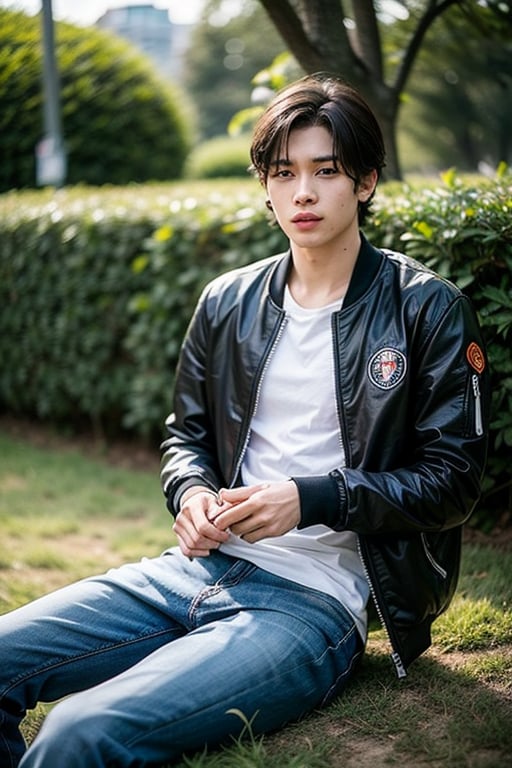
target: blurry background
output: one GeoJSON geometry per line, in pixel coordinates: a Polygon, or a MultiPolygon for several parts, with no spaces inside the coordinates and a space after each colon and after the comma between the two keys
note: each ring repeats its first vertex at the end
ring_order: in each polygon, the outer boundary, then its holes
{"type": "MultiPolygon", "coordinates": [[[[434,173],[450,165],[465,171],[491,172],[502,160],[510,164],[512,153],[512,14],[509,2],[474,0],[439,2],[398,1],[309,3],[280,0],[193,0],[140,4],[111,0],[77,3],[72,0],[54,0],[55,44],[60,75],[64,133],[70,165],[70,182],[142,180],[140,169],[109,175],[105,154],[113,151],[109,143],[102,151],[105,174],[93,176],[84,169],[91,157],[77,169],[72,157],[92,138],[81,134],[90,117],[70,120],[74,106],[80,112],[92,97],[100,98],[97,87],[113,76],[110,70],[92,84],[79,74],[85,63],[63,55],[67,36],[72,48],[98,30],[126,41],[149,64],[166,89],[170,88],[186,126],[185,158],[177,158],[174,170],[149,168],[145,178],[175,178],[181,175],[206,176],[218,173],[208,167],[213,157],[229,153],[232,166],[221,175],[244,174],[251,123],[231,119],[247,114],[268,97],[268,91],[301,74],[318,69],[334,71],[361,89],[383,123],[388,147],[388,171],[390,179],[406,173],[434,173]],[[71,44],[63,22],[79,27],[71,44]],[[322,52],[316,61],[311,54],[315,48],[322,52]]],[[[0,36],[0,147],[12,160],[18,155],[17,167],[0,179],[0,189],[30,186],[30,159],[33,152],[27,133],[12,142],[26,114],[33,132],[42,124],[34,80],[40,77],[35,65],[29,77],[25,67],[13,64],[13,50],[22,62],[21,45],[35,48],[40,36],[39,23],[28,33],[42,7],[38,0],[1,0],[0,8],[18,9],[28,14],[27,22],[17,21],[14,41],[4,19],[0,36]]],[[[130,125],[131,140],[138,137],[130,125]]],[[[29,136],[35,146],[38,137],[29,136]]]]}

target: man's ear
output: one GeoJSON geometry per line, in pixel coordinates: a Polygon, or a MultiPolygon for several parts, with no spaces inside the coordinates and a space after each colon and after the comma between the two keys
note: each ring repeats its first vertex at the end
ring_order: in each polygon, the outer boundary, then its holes
{"type": "Polygon", "coordinates": [[[378,180],[378,174],[376,169],[372,169],[372,171],[360,179],[357,191],[357,196],[360,202],[365,202],[369,200],[374,193],[378,180]]]}

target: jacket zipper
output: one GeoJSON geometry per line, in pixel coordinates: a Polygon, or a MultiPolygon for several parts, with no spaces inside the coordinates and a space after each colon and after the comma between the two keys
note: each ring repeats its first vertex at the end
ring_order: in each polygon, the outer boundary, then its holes
{"type": "Polygon", "coordinates": [[[336,313],[332,315],[333,345],[333,359],[335,370],[336,400],[336,409],[338,417],[340,445],[345,459],[345,465],[349,466],[351,462],[350,451],[348,445],[348,441],[346,438],[346,431],[342,405],[341,387],[340,383],[338,359],[336,352],[336,348],[339,342],[338,326],[336,320],[336,313]]]}
{"type": "Polygon", "coordinates": [[[282,312],[279,322],[265,359],[258,379],[256,385],[255,395],[253,399],[252,406],[249,410],[246,422],[246,430],[242,446],[235,464],[235,469],[230,484],[232,488],[239,474],[250,438],[250,426],[258,405],[261,392],[262,382],[274,351],[281,337],[287,322],[286,313],[282,312]]]}
{"type": "MultiPolygon", "coordinates": [[[[396,673],[399,679],[406,677],[407,673],[405,667],[399,654],[394,647],[389,629],[384,617],[380,603],[363,554],[359,534],[357,537],[357,548],[364,572],[377,613],[381,625],[385,632],[392,651],[391,658],[395,667],[396,673]]],[[[345,465],[350,466],[350,454],[346,446],[348,442],[346,438],[345,425],[341,405],[341,387],[339,381],[339,367],[337,361],[337,355],[334,354],[336,377],[336,384],[337,392],[336,403],[338,418],[340,429],[340,442],[345,458],[345,465]]],[[[339,339],[337,322],[333,316],[333,324],[334,340],[338,343],[339,339]]]]}
{"type": "Polygon", "coordinates": [[[359,534],[357,537],[357,547],[360,559],[363,566],[365,577],[369,586],[371,594],[377,613],[381,625],[386,634],[390,646],[392,651],[391,656],[395,669],[398,678],[401,679],[407,677],[407,672],[401,658],[399,653],[395,649],[393,642],[391,638],[390,632],[382,611],[375,588],[367,567],[366,561],[363,554],[359,534]]]}
{"type": "Polygon", "coordinates": [[[477,436],[483,435],[483,425],[482,414],[481,395],[479,379],[478,374],[472,374],[472,386],[474,399],[475,409],[475,431],[477,436]]]}

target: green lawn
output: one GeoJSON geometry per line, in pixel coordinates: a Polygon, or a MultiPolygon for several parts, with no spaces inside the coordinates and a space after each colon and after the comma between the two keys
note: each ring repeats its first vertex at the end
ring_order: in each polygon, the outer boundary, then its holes
{"type": "MultiPolygon", "coordinates": [[[[450,611],[436,624],[433,648],[412,666],[405,682],[395,679],[382,630],[371,633],[363,668],[346,693],[328,708],[263,740],[251,738],[250,727],[244,740],[227,749],[186,759],[181,768],[374,768],[399,765],[408,768],[492,768],[512,766],[512,551],[483,544],[465,545],[459,590],[450,611]]],[[[165,508],[158,481],[158,449],[146,456],[141,469],[133,460],[134,448],[127,450],[124,466],[111,462],[110,453],[89,443],[65,441],[39,430],[36,435],[3,429],[0,439],[0,607],[2,613],[62,584],[131,559],[157,554],[174,541],[170,518],[165,508]]],[[[25,734],[30,741],[44,716],[45,708],[41,706],[26,719],[25,734]]]]}

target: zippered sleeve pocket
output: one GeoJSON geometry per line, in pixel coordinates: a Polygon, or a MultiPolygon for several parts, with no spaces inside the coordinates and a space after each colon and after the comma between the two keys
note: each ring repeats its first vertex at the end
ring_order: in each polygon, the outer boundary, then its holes
{"type": "Polygon", "coordinates": [[[482,401],[480,383],[480,376],[473,371],[468,378],[465,401],[466,417],[466,427],[465,432],[468,437],[476,436],[479,437],[484,434],[482,408],[482,401]]]}
{"type": "Polygon", "coordinates": [[[438,562],[434,556],[431,548],[426,534],[422,532],[421,535],[421,539],[423,550],[428,561],[436,573],[444,580],[447,578],[447,572],[445,568],[438,562]]]}
{"type": "Polygon", "coordinates": [[[472,375],[472,387],[474,400],[475,416],[475,432],[477,436],[483,435],[482,403],[481,398],[480,381],[478,376],[476,373],[472,375]]]}

